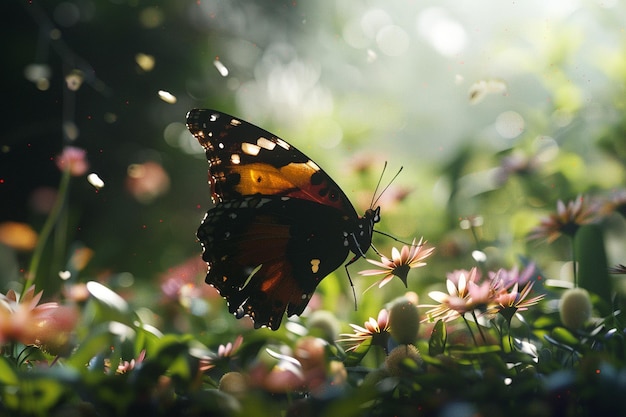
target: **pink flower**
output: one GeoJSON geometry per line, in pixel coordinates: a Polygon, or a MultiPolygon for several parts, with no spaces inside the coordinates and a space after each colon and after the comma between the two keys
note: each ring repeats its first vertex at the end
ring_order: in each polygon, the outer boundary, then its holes
{"type": "Polygon", "coordinates": [[[527,299],[527,298],[531,291],[534,283],[529,281],[519,292],[519,284],[515,283],[509,290],[505,289],[502,290],[495,296],[493,305],[489,307],[486,314],[489,315],[494,315],[499,313],[509,320],[516,312],[526,310],[531,306],[535,305],[546,296],[543,294],[527,299]]]}
{"type": "Polygon", "coordinates": [[[243,342],[243,335],[238,335],[234,342],[229,342],[225,345],[219,345],[217,354],[213,354],[204,358],[200,359],[199,364],[199,370],[203,372],[207,371],[217,366],[221,362],[227,361],[235,357],[236,354],[243,342]]]}
{"type": "Polygon", "coordinates": [[[410,246],[404,245],[400,251],[394,247],[392,251],[391,259],[381,255],[381,262],[367,259],[368,262],[383,269],[375,269],[360,271],[359,274],[365,276],[385,275],[382,279],[371,285],[368,290],[377,284],[379,288],[383,287],[395,276],[401,279],[403,283],[407,286],[407,276],[410,269],[424,266],[427,264],[422,261],[433,253],[434,248],[424,248],[425,243],[422,239],[415,245],[415,238],[410,246]]]}
{"type": "Polygon", "coordinates": [[[63,150],[62,153],[55,158],[56,166],[62,171],[68,170],[72,176],[79,176],[83,175],[87,172],[89,165],[86,159],[86,150],[79,148],[70,146],[66,146],[63,150]]]}
{"type": "Polygon", "coordinates": [[[532,278],[536,268],[534,263],[529,263],[520,273],[518,265],[509,270],[501,269],[495,272],[489,271],[489,277],[493,284],[494,288],[509,288],[515,284],[524,285],[532,278]]]}
{"type": "Polygon", "coordinates": [[[594,222],[597,216],[597,208],[589,206],[586,201],[582,196],[578,196],[575,200],[571,201],[566,205],[559,199],[557,203],[557,212],[549,215],[549,217],[543,219],[540,224],[531,231],[528,237],[530,239],[540,239],[545,238],[550,244],[563,234],[573,237],[580,226],[594,222]]]}
{"type": "Polygon", "coordinates": [[[53,350],[60,349],[68,344],[70,335],[78,320],[78,312],[74,307],[62,306],[55,302],[38,304],[42,296],[42,292],[35,294],[35,289],[32,285],[21,298],[11,289],[6,295],[0,294],[0,343],[16,341],[26,345],[33,345],[53,350]]]}
{"type": "MultiPolygon", "coordinates": [[[[145,349],[141,351],[136,359],[134,358],[129,361],[122,361],[119,363],[115,372],[117,374],[124,374],[134,369],[144,361],[146,355],[146,351],[145,349]]],[[[106,372],[108,373],[110,369],[110,359],[105,359],[104,367],[106,372]]]]}
{"type": "Polygon", "coordinates": [[[382,309],[379,313],[377,319],[371,318],[364,323],[364,327],[354,324],[349,324],[356,332],[352,334],[340,334],[341,338],[336,342],[348,345],[345,352],[356,350],[365,342],[370,339],[372,339],[372,344],[377,344],[381,346],[386,350],[387,348],[387,340],[389,336],[389,314],[386,309],[382,309]]]}
{"type": "Polygon", "coordinates": [[[469,271],[463,270],[457,270],[447,275],[446,285],[448,293],[440,291],[430,291],[429,297],[441,304],[438,305],[424,305],[424,307],[434,307],[425,313],[427,317],[423,321],[433,321],[439,319],[446,321],[451,321],[461,316],[466,312],[471,311],[475,308],[471,298],[470,289],[475,286],[479,288],[472,288],[472,293],[476,296],[482,297],[485,290],[484,286],[478,286],[477,282],[481,278],[476,266],[469,271]]]}

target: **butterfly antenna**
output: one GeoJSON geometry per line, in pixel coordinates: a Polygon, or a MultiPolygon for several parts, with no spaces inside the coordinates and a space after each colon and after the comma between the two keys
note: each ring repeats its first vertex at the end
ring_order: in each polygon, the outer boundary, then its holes
{"type": "MultiPolygon", "coordinates": [[[[391,185],[393,182],[403,170],[403,167],[400,167],[396,174],[395,174],[386,186],[382,190],[375,199],[374,197],[370,207],[374,207],[385,192],[391,185]]],[[[383,174],[382,173],[375,191],[377,191],[380,185],[382,179],[382,175],[384,174],[384,168],[383,170],[383,174]]],[[[386,164],[385,162],[385,166],[386,168],[386,164]]]]}
{"type": "Polygon", "coordinates": [[[378,200],[380,198],[375,196],[378,194],[378,190],[380,187],[387,165],[387,161],[385,161],[384,164],[381,174],[379,177],[378,181],[373,194],[372,196],[372,200],[370,204],[371,209],[378,200]]]}

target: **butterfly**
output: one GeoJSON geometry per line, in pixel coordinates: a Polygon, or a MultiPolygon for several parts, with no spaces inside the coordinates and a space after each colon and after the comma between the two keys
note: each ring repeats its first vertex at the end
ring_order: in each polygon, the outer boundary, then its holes
{"type": "Polygon", "coordinates": [[[370,208],[360,217],[346,195],[332,178],[307,156],[279,137],[247,122],[215,110],[193,109],[187,115],[187,128],[204,148],[209,165],[209,181],[214,207],[208,210],[197,232],[197,236],[203,248],[203,260],[208,263],[207,283],[215,287],[226,300],[230,312],[238,318],[250,315],[256,328],[266,326],[274,330],[278,329],[285,313],[289,316],[302,314],[320,281],[344,263],[350,251],[354,254],[345,267],[364,256],[370,247],[375,223],[380,221],[380,207],[370,208]]]}

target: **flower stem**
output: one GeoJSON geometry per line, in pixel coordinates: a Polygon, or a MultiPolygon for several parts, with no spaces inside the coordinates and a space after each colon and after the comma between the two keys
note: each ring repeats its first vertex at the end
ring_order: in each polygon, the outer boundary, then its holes
{"type": "Polygon", "coordinates": [[[464,313],[462,316],[462,317],[466,325],[473,340],[475,345],[478,346],[478,344],[474,334],[471,328],[470,324],[466,318],[464,313]]]}
{"type": "Polygon", "coordinates": [[[482,339],[484,343],[486,343],[486,339],[481,327],[479,323],[478,322],[477,317],[474,311],[472,311],[472,316],[480,334],[482,339]]]}
{"type": "Polygon", "coordinates": [[[578,287],[577,265],[577,260],[575,246],[573,239],[571,239],[572,262],[573,273],[574,287],[578,287]]]}
{"type": "Polygon", "coordinates": [[[59,188],[55,202],[45,222],[39,235],[38,241],[29,265],[26,282],[22,290],[22,296],[35,282],[45,247],[49,237],[60,216],[64,207],[68,192],[70,177],[70,172],[69,167],[64,170],[63,169],[59,188]]]}

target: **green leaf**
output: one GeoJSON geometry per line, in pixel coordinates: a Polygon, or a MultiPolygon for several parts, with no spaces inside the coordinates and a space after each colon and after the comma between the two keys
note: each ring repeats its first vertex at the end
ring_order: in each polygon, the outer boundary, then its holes
{"type": "Polygon", "coordinates": [[[3,385],[17,385],[19,381],[17,374],[14,368],[8,360],[4,357],[0,357],[0,383],[3,385]]]}
{"type": "Polygon", "coordinates": [[[450,347],[450,350],[455,350],[453,351],[461,352],[466,355],[483,355],[502,351],[501,347],[497,345],[470,346],[460,345],[455,345],[450,347]]]}
{"type": "Polygon", "coordinates": [[[444,353],[447,339],[447,333],[446,329],[445,324],[442,320],[438,320],[433,328],[429,342],[429,356],[435,356],[444,353]]]}
{"type": "Polygon", "coordinates": [[[359,364],[362,360],[369,350],[372,342],[372,338],[367,338],[362,342],[354,349],[346,352],[346,357],[344,362],[346,366],[354,366],[359,364]]]}
{"type": "Polygon", "coordinates": [[[579,339],[568,330],[562,327],[555,327],[551,333],[551,337],[558,342],[564,344],[568,346],[577,346],[579,343],[579,339]]]}
{"type": "Polygon", "coordinates": [[[90,362],[90,360],[104,351],[110,346],[113,337],[109,332],[107,326],[103,325],[93,328],[93,332],[81,343],[76,351],[67,359],[66,363],[76,369],[87,371],[86,365],[90,362]]]}
{"type": "Polygon", "coordinates": [[[15,410],[22,414],[26,415],[47,416],[49,412],[58,402],[66,390],[64,381],[38,375],[32,375],[24,374],[19,382],[17,390],[4,391],[3,401],[8,408],[15,410]]]}
{"type": "Polygon", "coordinates": [[[608,267],[603,235],[600,225],[590,224],[579,228],[574,239],[574,246],[577,262],[578,260],[578,282],[579,286],[598,296],[603,301],[596,305],[602,315],[606,315],[610,314],[612,288],[610,278],[608,272],[608,267]]]}

